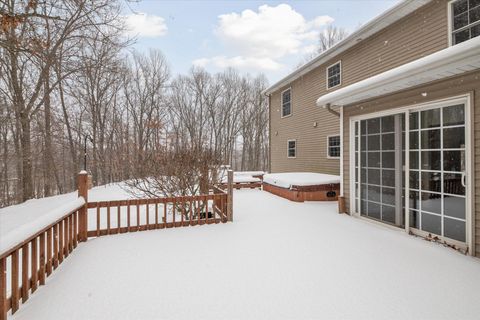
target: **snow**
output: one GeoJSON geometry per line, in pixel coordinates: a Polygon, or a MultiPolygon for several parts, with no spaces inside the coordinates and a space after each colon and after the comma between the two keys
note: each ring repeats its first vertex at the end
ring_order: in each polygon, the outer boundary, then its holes
{"type": "Polygon", "coordinates": [[[329,103],[333,105],[346,105],[355,102],[371,98],[426,83],[443,78],[450,77],[453,75],[471,71],[480,68],[480,36],[436,52],[427,56],[392,69],[322,96],[318,98],[316,102],[317,106],[322,107],[329,103]]]}
{"type": "Polygon", "coordinates": [[[459,253],[449,248],[367,221],[336,213],[336,203],[324,202],[295,203],[259,190],[235,190],[234,223],[157,230],[101,237],[80,244],[47,281],[11,319],[17,320],[32,319],[44,320],[67,319],[305,319],[476,319],[480,313],[477,290],[480,286],[480,260],[459,253]]]}
{"type": "Polygon", "coordinates": [[[268,174],[264,175],[264,182],[273,185],[280,187],[289,189],[293,186],[308,186],[328,184],[335,184],[340,183],[340,177],[335,175],[307,172],[292,172],[288,173],[280,173],[268,174]]]}
{"type": "MultiPolygon", "coordinates": [[[[257,182],[261,182],[261,179],[255,177],[253,176],[258,176],[263,175],[266,173],[262,171],[235,171],[233,174],[233,182],[236,183],[244,183],[257,182]]],[[[227,183],[228,181],[228,176],[225,174],[222,178],[221,182],[223,183],[227,183]]]]}

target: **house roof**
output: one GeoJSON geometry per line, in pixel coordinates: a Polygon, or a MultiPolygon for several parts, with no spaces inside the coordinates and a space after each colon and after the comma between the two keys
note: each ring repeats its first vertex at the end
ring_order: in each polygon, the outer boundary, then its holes
{"type": "Polygon", "coordinates": [[[401,2],[370,21],[351,34],[346,38],[331,48],[325,51],[318,56],[280,80],[265,90],[264,94],[268,95],[307,73],[321,65],[360,42],[411,13],[431,1],[432,0],[405,0],[401,2]]]}
{"type": "Polygon", "coordinates": [[[384,72],[322,96],[317,99],[316,106],[324,106],[327,104],[342,106],[384,95],[390,93],[410,88],[433,81],[438,80],[471,71],[480,69],[480,36],[447,48],[427,56],[384,72]]]}

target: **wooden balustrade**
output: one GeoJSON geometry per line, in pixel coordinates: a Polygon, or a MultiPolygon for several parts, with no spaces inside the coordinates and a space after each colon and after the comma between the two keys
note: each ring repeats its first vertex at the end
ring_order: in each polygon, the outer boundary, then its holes
{"type": "Polygon", "coordinates": [[[94,237],[115,234],[176,227],[180,227],[227,222],[227,201],[228,194],[216,187],[213,194],[203,195],[160,198],[89,202],[87,206],[91,218],[95,217],[95,225],[92,224],[87,233],[88,237],[94,237]]]}
{"type": "Polygon", "coordinates": [[[14,313],[20,308],[20,302],[25,303],[29,299],[29,295],[36,291],[39,285],[44,285],[46,279],[59,265],[77,246],[78,236],[81,231],[77,222],[80,210],[84,206],[83,204],[78,207],[65,214],[65,215],[0,255],[0,320],[6,320],[9,309],[14,313]],[[7,277],[10,277],[11,283],[9,293],[7,290],[7,277]],[[21,267],[19,260],[21,256],[21,267]]]}

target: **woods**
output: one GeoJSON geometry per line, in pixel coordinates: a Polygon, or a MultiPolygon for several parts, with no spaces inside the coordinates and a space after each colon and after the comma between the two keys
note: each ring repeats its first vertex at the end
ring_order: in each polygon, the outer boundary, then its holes
{"type": "Polygon", "coordinates": [[[34,1],[0,0],[0,207],[36,198],[75,190],[75,176],[83,167],[84,143],[87,147],[88,165],[95,185],[135,178],[141,178],[157,172],[151,161],[156,155],[181,150],[210,150],[221,163],[240,170],[263,170],[267,168],[268,142],[268,107],[262,92],[268,85],[265,76],[251,77],[230,69],[215,75],[194,67],[187,75],[171,75],[167,58],[158,49],[140,53],[133,48],[134,40],[127,37],[122,17],[122,3],[108,0],[91,1],[83,0],[56,0],[34,1]]]}

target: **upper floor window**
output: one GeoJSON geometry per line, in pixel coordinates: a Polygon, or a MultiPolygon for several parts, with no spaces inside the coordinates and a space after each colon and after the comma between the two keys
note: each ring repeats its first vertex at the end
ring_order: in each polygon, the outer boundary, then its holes
{"type": "Polygon", "coordinates": [[[340,61],[332,65],[327,68],[327,89],[328,89],[332,88],[341,84],[341,63],[340,61]]]}
{"type": "Polygon", "coordinates": [[[452,34],[451,33],[452,40],[452,45],[460,43],[480,35],[480,0],[457,0],[453,2],[452,1],[450,11],[451,15],[450,20],[451,18],[452,34]]]}
{"type": "Polygon", "coordinates": [[[282,111],[282,117],[285,117],[291,114],[291,89],[286,89],[288,90],[283,91],[281,95],[282,111]]]}
{"type": "Polygon", "coordinates": [[[332,158],[336,158],[340,157],[340,136],[328,136],[328,157],[332,158]]]}
{"type": "Polygon", "coordinates": [[[296,156],[296,140],[288,140],[287,143],[287,152],[288,158],[295,158],[296,156]]]}

